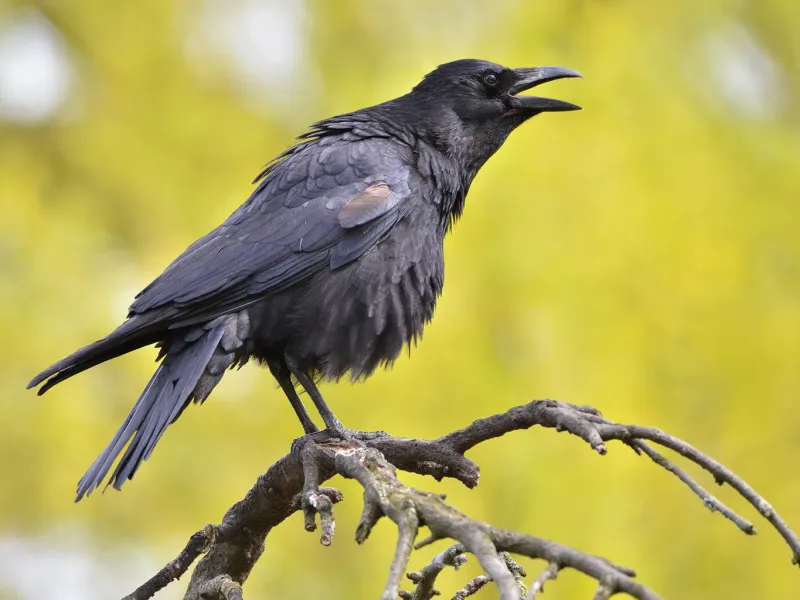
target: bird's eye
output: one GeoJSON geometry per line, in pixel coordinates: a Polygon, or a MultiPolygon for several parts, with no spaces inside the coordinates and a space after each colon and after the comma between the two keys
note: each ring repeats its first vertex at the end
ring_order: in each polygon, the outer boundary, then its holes
{"type": "Polygon", "coordinates": [[[498,77],[495,74],[491,73],[487,75],[483,79],[485,84],[491,87],[493,87],[497,85],[499,81],[498,77]]]}

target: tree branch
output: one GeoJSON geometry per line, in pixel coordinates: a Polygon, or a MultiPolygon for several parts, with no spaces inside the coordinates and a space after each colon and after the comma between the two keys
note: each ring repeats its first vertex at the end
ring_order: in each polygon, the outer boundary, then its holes
{"type": "Polygon", "coordinates": [[[602,456],[607,452],[604,442],[618,439],[643,451],[655,462],[671,471],[683,481],[713,510],[717,510],[737,524],[745,533],[754,534],[755,530],[751,524],[714,499],[692,481],[689,476],[653,451],[645,451],[646,446],[640,441],[647,440],[673,450],[711,474],[719,485],[728,484],[750,503],[761,515],[765,517],[782,536],[792,551],[792,562],[797,565],[800,560],[800,540],[770,504],[742,479],[721,464],[684,441],[654,428],[632,425],[620,425],[604,419],[599,411],[591,407],[581,406],[550,400],[540,400],[513,408],[503,414],[477,420],[467,427],[440,438],[434,442],[447,446],[462,454],[479,443],[512,431],[524,429],[537,425],[571,433],[583,439],[602,456]]]}
{"type": "Polygon", "coordinates": [[[401,591],[400,596],[405,600],[428,600],[441,593],[433,587],[437,576],[448,566],[453,567],[456,571],[466,562],[465,547],[460,543],[456,543],[438,555],[419,572],[408,573],[407,578],[417,585],[413,592],[401,591]]]}
{"type": "Polygon", "coordinates": [[[197,558],[206,551],[213,541],[215,533],[215,528],[209,524],[204,529],[197,532],[191,536],[185,547],[175,559],[171,561],[153,577],[122,600],[146,600],[173,581],[180,578],[197,558]]]}
{"type": "Polygon", "coordinates": [[[529,594],[526,598],[526,600],[535,600],[537,593],[544,590],[544,585],[547,581],[556,579],[560,569],[557,563],[550,563],[546,569],[536,578],[531,586],[529,594]]]}
{"type": "Polygon", "coordinates": [[[306,530],[316,530],[316,515],[320,517],[322,545],[331,544],[334,534],[333,504],[343,499],[337,490],[319,486],[336,474],[357,480],[364,490],[364,505],[355,540],[363,544],[380,517],[387,517],[399,527],[398,543],[381,599],[429,600],[436,593],[434,579],[447,566],[459,567],[465,561],[464,552],[474,554],[487,574],[468,582],[454,597],[465,598],[490,581],[499,587],[501,600],[534,599],[546,582],[567,567],[581,572],[599,582],[595,598],[600,600],[623,592],[641,600],[656,600],[659,596],[633,579],[634,571],[549,540],[497,528],[474,520],[446,503],[444,497],[405,486],[396,476],[396,468],[441,479],[449,476],[472,488],[478,483],[479,468],[463,454],[478,444],[514,431],[537,425],[568,432],[585,440],[597,453],[606,454],[605,442],[619,440],[677,476],[713,511],[719,511],[747,534],[755,533],[754,526],[714,498],[681,469],[649,446],[644,440],[671,449],[712,474],[718,484],[727,483],[749,501],[781,534],[791,549],[795,563],[800,555],[800,540],[763,498],[731,471],[683,441],[654,428],[610,423],[596,409],[544,399],[515,407],[504,413],[478,420],[464,428],[434,440],[395,438],[385,434],[319,442],[304,437],[293,444],[291,453],[273,464],[242,500],[231,507],[217,527],[209,526],[194,535],[179,556],[124,600],[147,600],[157,591],[182,575],[201,553],[208,551],[195,569],[184,599],[241,598],[241,586],[262,554],[267,534],[296,510],[303,510],[306,530]],[[458,541],[419,572],[407,575],[417,585],[413,593],[398,590],[412,550],[444,538],[458,541]],[[548,566],[532,583],[529,595],[522,581],[524,572],[507,552],[547,561],[548,566]],[[413,547],[413,542],[421,525],[429,528],[430,536],[413,547]]]}

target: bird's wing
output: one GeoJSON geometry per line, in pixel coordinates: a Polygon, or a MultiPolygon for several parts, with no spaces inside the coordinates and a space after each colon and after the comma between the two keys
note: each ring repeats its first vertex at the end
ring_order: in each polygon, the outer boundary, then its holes
{"type": "Polygon", "coordinates": [[[255,302],[272,292],[291,286],[326,268],[337,269],[357,259],[386,234],[402,215],[413,186],[410,149],[387,140],[371,139],[353,141],[331,140],[327,138],[306,145],[298,151],[286,153],[280,161],[267,170],[264,178],[249,199],[219,227],[193,244],[152,283],[139,294],[129,310],[132,315],[160,309],[173,327],[216,316],[255,302]]]}

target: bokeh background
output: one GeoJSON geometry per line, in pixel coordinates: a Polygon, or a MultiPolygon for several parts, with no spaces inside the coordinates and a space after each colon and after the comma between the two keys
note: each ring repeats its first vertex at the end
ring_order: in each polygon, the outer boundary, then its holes
{"type": "MultiPolygon", "coordinates": [[[[126,595],[175,555],[191,532],[220,517],[300,432],[294,415],[267,372],[252,366],[228,375],[205,406],[188,409],[124,493],[109,492],[73,505],[75,483],[116,429],[154,369],[154,351],[143,350],[74,378],[40,399],[23,387],[35,372],[107,332],[123,318],[131,298],[191,242],[217,224],[248,196],[252,177],[312,121],[403,94],[437,64],[460,57],[483,57],[512,66],[555,64],[579,69],[586,79],[551,83],[543,93],[580,103],[584,112],[541,116],[517,131],[477,177],[462,220],[447,241],[447,286],[421,346],[363,385],[325,385],[323,392],[348,426],[410,436],[437,436],[485,415],[540,397],[592,404],[614,420],[659,426],[690,441],[744,476],[798,529],[800,511],[800,3],[793,0],[554,1],[186,0],[40,2],[0,1],[0,425],[0,599],[106,599],[126,595]]],[[[749,539],[718,515],[712,515],[675,478],[619,445],[602,459],[575,438],[535,429],[486,444],[470,455],[483,467],[478,489],[404,475],[408,482],[445,493],[461,509],[498,525],[545,536],[635,567],[643,581],[669,599],[745,598],[794,599],[800,596],[800,575],[781,539],[726,488],[713,491],[756,522],[761,535],[749,539]]],[[[377,598],[393,551],[395,528],[384,522],[363,548],[351,542],[361,505],[358,486],[337,480],[348,500],[337,508],[338,536],[330,550],[304,531],[298,515],[274,532],[246,588],[246,598],[377,598]]],[[[595,587],[579,574],[565,573],[547,589],[547,599],[590,598],[595,587]]],[[[455,591],[476,573],[475,563],[442,578],[442,590],[455,591]]],[[[185,581],[164,591],[158,598],[180,598],[185,581]]],[[[438,548],[415,554],[413,566],[424,564],[438,548]]]]}

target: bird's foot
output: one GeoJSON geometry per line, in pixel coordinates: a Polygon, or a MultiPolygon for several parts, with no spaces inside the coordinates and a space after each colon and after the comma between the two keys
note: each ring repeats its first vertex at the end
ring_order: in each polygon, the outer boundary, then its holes
{"type": "Polygon", "coordinates": [[[356,439],[360,441],[369,441],[390,435],[385,431],[381,430],[373,431],[357,431],[348,429],[347,432],[350,435],[352,439],[356,439]]]}
{"type": "Polygon", "coordinates": [[[339,423],[335,427],[331,427],[304,435],[304,436],[293,441],[293,445],[307,441],[311,441],[315,443],[321,444],[339,441],[348,441],[355,440],[365,442],[389,435],[384,431],[358,431],[345,427],[339,423]]]}

